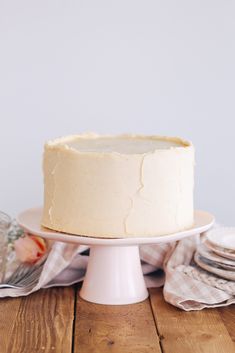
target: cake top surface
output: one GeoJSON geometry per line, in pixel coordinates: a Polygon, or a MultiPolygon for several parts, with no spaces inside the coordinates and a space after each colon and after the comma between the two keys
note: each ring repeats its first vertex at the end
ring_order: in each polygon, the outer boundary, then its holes
{"type": "Polygon", "coordinates": [[[159,150],[165,150],[173,148],[178,148],[187,147],[191,145],[190,143],[181,139],[176,137],[154,136],[132,135],[118,135],[114,136],[104,135],[100,135],[89,133],[90,134],[76,135],[64,137],[48,142],[47,146],[57,147],[56,146],[72,150],[83,153],[109,153],[132,154],[142,154],[159,150]]]}

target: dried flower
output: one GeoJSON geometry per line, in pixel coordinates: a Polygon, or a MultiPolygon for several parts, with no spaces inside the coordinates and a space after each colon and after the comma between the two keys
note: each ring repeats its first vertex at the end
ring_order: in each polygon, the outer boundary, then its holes
{"type": "Polygon", "coordinates": [[[42,238],[38,236],[28,234],[24,234],[26,235],[19,238],[19,239],[15,240],[14,245],[16,256],[21,262],[35,263],[36,262],[44,255],[47,249],[45,240],[42,238]]]}

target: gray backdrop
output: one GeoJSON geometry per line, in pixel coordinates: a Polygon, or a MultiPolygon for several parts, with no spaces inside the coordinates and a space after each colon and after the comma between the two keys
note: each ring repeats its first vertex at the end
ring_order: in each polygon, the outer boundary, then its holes
{"type": "Polygon", "coordinates": [[[104,133],[134,132],[152,134],[177,135],[193,140],[196,149],[196,178],[195,201],[196,207],[214,212],[218,221],[230,225],[235,224],[234,214],[235,180],[234,134],[235,100],[235,2],[226,0],[181,1],[135,0],[40,1],[18,0],[7,1],[0,0],[0,153],[1,160],[0,179],[0,208],[14,216],[23,209],[41,204],[43,191],[41,167],[41,159],[44,141],[62,135],[87,131],[96,131],[104,133]]]}

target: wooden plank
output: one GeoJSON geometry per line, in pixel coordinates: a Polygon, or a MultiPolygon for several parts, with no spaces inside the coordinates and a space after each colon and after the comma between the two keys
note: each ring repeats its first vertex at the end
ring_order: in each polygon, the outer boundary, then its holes
{"type": "Polygon", "coordinates": [[[156,322],[159,335],[164,353],[176,352],[185,353],[216,353],[234,353],[234,344],[225,326],[217,309],[207,309],[200,311],[185,312],[165,302],[162,293],[162,289],[150,289],[150,298],[153,311],[156,322]]]}
{"type": "Polygon", "coordinates": [[[230,336],[234,343],[235,345],[235,305],[229,305],[231,306],[218,308],[218,310],[225,325],[230,335],[230,336]]]}
{"type": "Polygon", "coordinates": [[[1,353],[29,353],[39,352],[70,353],[72,348],[73,321],[74,315],[74,288],[54,288],[41,290],[28,296],[15,299],[2,299],[0,303],[1,311],[1,345],[0,349],[1,353]],[[2,347],[2,337],[4,337],[4,350],[2,347]],[[7,319],[7,325],[5,325],[4,318],[4,314],[7,319]]]}
{"type": "Polygon", "coordinates": [[[17,316],[21,301],[21,299],[19,298],[1,298],[0,301],[0,351],[3,353],[7,352],[7,347],[9,346],[10,342],[10,338],[12,335],[13,326],[17,316]]]}
{"type": "Polygon", "coordinates": [[[109,306],[96,304],[87,302],[78,297],[77,302],[74,343],[74,353],[104,353],[108,352],[117,353],[161,353],[158,337],[149,301],[148,299],[141,303],[128,305],[116,306],[109,306]]]}

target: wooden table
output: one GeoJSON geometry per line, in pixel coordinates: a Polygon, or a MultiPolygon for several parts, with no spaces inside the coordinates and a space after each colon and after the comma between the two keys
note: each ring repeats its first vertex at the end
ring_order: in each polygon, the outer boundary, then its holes
{"type": "Polygon", "coordinates": [[[19,353],[49,352],[56,353],[91,353],[95,352],[104,353],[108,352],[129,353],[178,353],[203,352],[212,353],[216,352],[223,353],[235,353],[235,305],[225,308],[199,311],[195,312],[184,312],[166,303],[163,298],[161,289],[150,289],[150,298],[139,304],[120,306],[106,306],[90,303],[83,300],[78,295],[79,287],[74,286],[65,288],[44,289],[27,297],[0,299],[0,353],[10,352],[19,353]]]}

